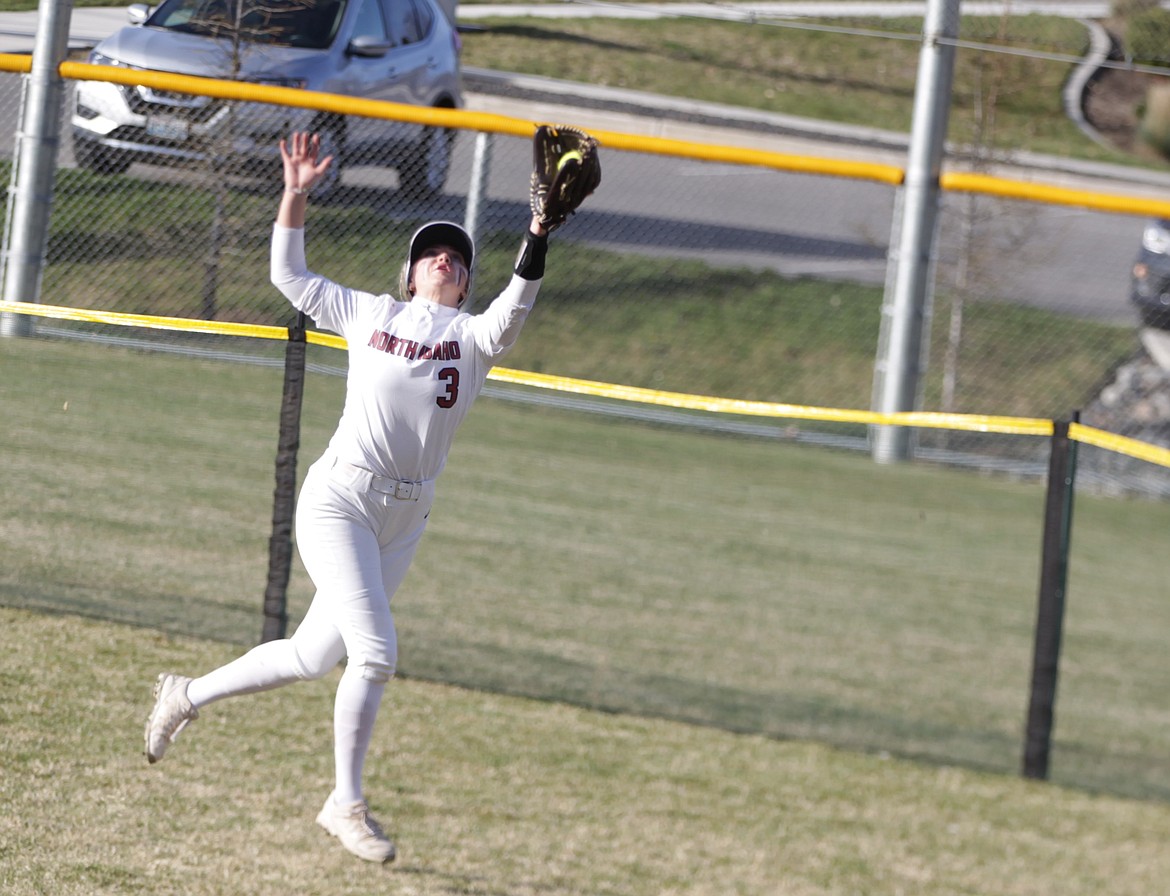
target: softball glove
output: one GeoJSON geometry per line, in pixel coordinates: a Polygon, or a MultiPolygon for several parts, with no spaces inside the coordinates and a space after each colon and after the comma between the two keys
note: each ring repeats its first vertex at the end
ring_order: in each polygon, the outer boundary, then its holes
{"type": "Polygon", "coordinates": [[[578,128],[558,125],[539,125],[533,137],[534,158],[530,186],[531,208],[542,227],[551,232],[562,224],[600,184],[601,174],[597,140],[578,128]]]}

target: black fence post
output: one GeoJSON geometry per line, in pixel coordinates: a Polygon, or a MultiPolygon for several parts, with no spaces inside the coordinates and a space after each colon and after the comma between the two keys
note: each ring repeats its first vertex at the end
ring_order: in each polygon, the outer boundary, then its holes
{"type": "Polygon", "coordinates": [[[295,510],[296,472],[299,447],[301,409],[304,387],[306,353],[305,314],[298,313],[295,323],[290,327],[286,349],[284,380],[277,454],[275,464],[275,482],[272,530],[269,542],[269,569],[263,605],[262,643],[286,637],[288,616],[287,605],[287,588],[290,576],[292,556],[292,529],[295,510]]]}
{"type": "MultiPolygon", "coordinates": [[[[1076,444],[1069,437],[1069,422],[1055,421],[1051,445],[1048,478],[1031,688],[1022,769],[1023,777],[1047,780],[1054,715],[1066,593],[1068,562],[1075,486],[1076,444]]],[[[1079,421],[1079,413],[1074,413],[1073,421],[1079,421]]]]}

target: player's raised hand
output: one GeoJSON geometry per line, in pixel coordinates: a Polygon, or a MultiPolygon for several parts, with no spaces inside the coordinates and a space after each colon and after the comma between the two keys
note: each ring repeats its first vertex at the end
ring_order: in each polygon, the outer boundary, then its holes
{"type": "Polygon", "coordinates": [[[318,134],[297,131],[292,133],[287,141],[282,139],[279,144],[283,167],[285,190],[297,194],[307,194],[313,186],[324,174],[333,160],[332,154],[320,159],[320,138],[318,134]]]}

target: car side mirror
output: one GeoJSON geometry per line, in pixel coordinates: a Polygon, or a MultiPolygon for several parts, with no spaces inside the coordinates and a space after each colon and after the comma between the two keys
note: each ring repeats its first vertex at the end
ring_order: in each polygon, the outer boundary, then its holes
{"type": "Polygon", "coordinates": [[[142,3],[135,3],[127,6],[127,16],[131,25],[141,25],[150,17],[151,9],[149,5],[142,3]]]}
{"type": "Polygon", "coordinates": [[[347,46],[347,55],[369,58],[376,58],[384,56],[394,46],[391,42],[377,39],[368,35],[362,35],[352,39],[347,46]]]}

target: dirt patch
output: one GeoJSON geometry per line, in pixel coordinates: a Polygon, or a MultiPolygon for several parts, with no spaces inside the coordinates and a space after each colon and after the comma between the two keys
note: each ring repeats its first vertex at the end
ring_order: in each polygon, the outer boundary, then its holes
{"type": "Polygon", "coordinates": [[[1144,159],[1161,160],[1159,156],[1142,141],[1138,135],[1141,108],[1149,85],[1159,80],[1159,76],[1117,69],[1103,69],[1089,84],[1083,100],[1083,110],[1087,121],[1106,142],[1122,151],[1144,159]]]}
{"type": "Polygon", "coordinates": [[[1140,106],[1144,99],[1148,85],[1154,80],[1152,76],[1136,72],[1104,68],[1089,84],[1083,100],[1083,110],[1088,123],[1109,143],[1126,152],[1132,152],[1140,143],[1137,138],[1140,106]]]}
{"type": "MultiPolygon", "coordinates": [[[[1087,87],[1082,106],[1086,120],[1105,141],[1119,150],[1144,160],[1162,162],[1167,161],[1142,141],[1139,135],[1141,110],[1149,86],[1160,81],[1165,82],[1165,76],[1114,68],[1105,68],[1100,70],[1087,87]]],[[[1117,35],[1113,34],[1114,45],[1119,46],[1117,35]]]]}

